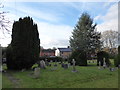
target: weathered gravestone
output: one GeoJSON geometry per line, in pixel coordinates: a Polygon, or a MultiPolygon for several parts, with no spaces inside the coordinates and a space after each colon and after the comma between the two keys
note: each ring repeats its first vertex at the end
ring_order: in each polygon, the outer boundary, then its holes
{"type": "Polygon", "coordinates": [[[115,71],[115,68],[109,68],[110,71],[115,71]]]}
{"type": "Polygon", "coordinates": [[[65,69],[68,69],[68,64],[63,64],[63,68],[65,69]]]}
{"type": "Polygon", "coordinates": [[[78,72],[76,69],[75,65],[76,61],[73,59],[72,58],[73,68],[72,72],[78,72]]]}
{"type": "Polygon", "coordinates": [[[107,67],[106,62],[104,60],[103,67],[105,69],[107,67]]]}
{"type": "Polygon", "coordinates": [[[53,66],[55,66],[50,70],[53,71],[57,70],[57,68],[58,64],[57,66],[56,62],[53,66]]]}
{"type": "Polygon", "coordinates": [[[46,66],[44,60],[41,60],[40,63],[40,68],[45,69],[46,69],[46,66]]]}
{"type": "Polygon", "coordinates": [[[45,59],[45,65],[49,66],[49,61],[48,63],[47,59],[45,59]]]}
{"type": "Polygon", "coordinates": [[[40,68],[38,67],[34,69],[34,76],[35,78],[39,78],[40,76],[40,68]]]}
{"type": "Polygon", "coordinates": [[[99,70],[102,70],[101,66],[101,62],[99,62],[98,67],[99,70]]]}

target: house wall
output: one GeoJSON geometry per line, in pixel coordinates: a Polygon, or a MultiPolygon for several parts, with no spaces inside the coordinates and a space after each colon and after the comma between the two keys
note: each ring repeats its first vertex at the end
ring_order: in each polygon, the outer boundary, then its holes
{"type": "Polygon", "coordinates": [[[48,51],[49,52],[44,51],[46,52],[42,51],[40,52],[40,56],[55,56],[55,52],[50,52],[48,51]]]}
{"type": "Polygon", "coordinates": [[[71,52],[60,52],[60,56],[62,56],[64,58],[68,58],[70,56],[71,52]]]}

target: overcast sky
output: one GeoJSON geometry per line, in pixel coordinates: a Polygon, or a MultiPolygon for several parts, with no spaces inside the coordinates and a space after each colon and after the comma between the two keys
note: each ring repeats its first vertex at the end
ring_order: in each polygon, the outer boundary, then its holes
{"type": "MultiPolygon", "coordinates": [[[[45,47],[43,48],[61,47],[65,47],[69,46],[69,39],[71,35],[71,33],[79,18],[83,12],[86,12],[90,14],[91,18],[93,18],[95,24],[96,22],[97,24],[97,31],[102,32],[106,30],[110,30],[110,29],[114,30],[118,30],[118,3],[116,2],[86,2],[63,2],[65,1],[59,2],[39,2],[35,0],[25,1],[26,0],[18,2],[18,0],[13,0],[10,2],[7,1],[9,0],[2,0],[4,1],[0,1],[4,5],[3,11],[7,11],[10,12],[6,14],[6,18],[10,20],[11,22],[16,21],[21,17],[29,16],[32,17],[34,22],[37,23],[38,27],[39,35],[41,43],[41,46],[45,47]]],[[[5,37],[3,34],[0,29],[0,44],[2,44],[2,46],[7,46],[11,41],[11,35],[6,34],[5,37]]],[[[9,28],[10,32],[12,29],[12,22],[11,24],[11,28],[9,28]]]]}

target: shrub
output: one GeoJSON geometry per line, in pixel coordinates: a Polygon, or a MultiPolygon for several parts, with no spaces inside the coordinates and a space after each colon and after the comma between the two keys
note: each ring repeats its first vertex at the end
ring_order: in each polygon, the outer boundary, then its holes
{"type": "Polygon", "coordinates": [[[33,64],[39,59],[40,45],[39,32],[38,34],[37,24],[34,23],[32,19],[33,18],[27,17],[23,18],[20,18],[19,21],[15,21],[13,24],[12,33],[12,38],[10,47],[8,48],[7,55],[7,63],[8,69],[17,70],[26,69],[30,69],[33,64]]]}
{"type": "Polygon", "coordinates": [[[120,45],[118,48],[118,56],[117,54],[114,60],[114,65],[117,67],[120,63],[120,45]]]}
{"type": "Polygon", "coordinates": [[[105,63],[106,61],[107,66],[111,66],[109,65],[111,64],[109,58],[109,53],[108,53],[104,51],[101,51],[97,53],[97,65],[99,65],[99,60],[101,62],[101,66],[103,66],[103,61],[104,63],[103,58],[105,58],[105,63]]]}
{"type": "Polygon", "coordinates": [[[38,64],[37,63],[33,64],[34,65],[30,68],[33,69],[33,70],[38,67],[38,64]]]}
{"type": "Polygon", "coordinates": [[[39,57],[40,62],[42,60],[48,59],[47,60],[49,63],[52,59],[53,62],[62,62],[63,60],[63,58],[62,57],[58,57],[54,56],[56,57],[39,57]]]}
{"type": "Polygon", "coordinates": [[[76,63],[76,65],[85,66],[87,66],[87,61],[86,52],[78,50],[74,50],[76,51],[73,51],[69,59],[69,62],[72,63],[72,59],[75,59],[76,63]]]}

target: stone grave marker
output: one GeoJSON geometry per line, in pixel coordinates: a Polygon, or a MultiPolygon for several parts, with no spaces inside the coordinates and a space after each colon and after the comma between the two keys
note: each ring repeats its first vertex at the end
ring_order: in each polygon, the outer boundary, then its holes
{"type": "Polygon", "coordinates": [[[68,64],[64,64],[64,69],[68,69],[68,64]]]}
{"type": "Polygon", "coordinates": [[[76,61],[73,59],[72,58],[73,68],[72,72],[78,72],[76,69],[75,65],[76,61]]]}
{"type": "Polygon", "coordinates": [[[45,69],[46,69],[46,66],[44,60],[41,60],[40,63],[40,68],[45,69]]]}
{"type": "Polygon", "coordinates": [[[49,66],[49,61],[48,63],[47,59],[45,59],[45,65],[49,66]]]}
{"type": "Polygon", "coordinates": [[[104,60],[103,67],[105,69],[107,67],[106,62],[104,60]]]}
{"type": "Polygon", "coordinates": [[[35,78],[39,78],[40,76],[40,68],[38,67],[34,69],[34,76],[35,78]]]}
{"type": "Polygon", "coordinates": [[[120,63],[118,66],[118,69],[120,69],[120,63]]]}
{"type": "Polygon", "coordinates": [[[98,69],[101,70],[102,70],[101,63],[99,61],[99,64],[98,69]]]}
{"type": "Polygon", "coordinates": [[[115,68],[111,68],[110,66],[109,70],[111,71],[115,71],[115,68]]]}

